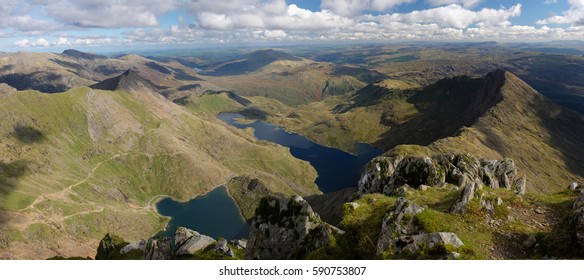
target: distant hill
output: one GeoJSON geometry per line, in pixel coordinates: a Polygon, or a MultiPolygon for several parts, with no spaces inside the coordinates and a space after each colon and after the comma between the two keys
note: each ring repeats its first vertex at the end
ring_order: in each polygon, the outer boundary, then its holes
{"type": "Polygon", "coordinates": [[[97,59],[107,59],[107,57],[102,55],[99,55],[83,52],[73,49],[69,49],[62,52],[63,55],[78,59],[96,60],[97,59]]]}
{"type": "Polygon", "coordinates": [[[516,159],[517,164],[528,176],[532,191],[548,193],[563,189],[571,182],[584,179],[584,156],[580,151],[584,144],[584,119],[577,113],[556,104],[536,91],[523,81],[509,72],[498,70],[489,74],[484,78],[476,78],[460,77],[443,80],[423,89],[417,94],[410,97],[407,101],[415,105],[419,113],[405,122],[393,127],[376,143],[391,150],[387,153],[399,153],[430,154],[441,152],[464,152],[492,158],[512,157],[516,159]]]}
{"type": "Polygon", "coordinates": [[[157,87],[149,81],[143,78],[136,71],[128,70],[120,75],[103,81],[90,86],[90,88],[103,90],[114,91],[118,90],[130,92],[138,92],[141,90],[146,89],[153,92],[157,92],[157,87]]]}
{"type": "Polygon", "coordinates": [[[279,51],[271,49],[261,50],[255,51],[246,56],[245,58],[230,62],[225,63],[219,66],[215,69],[205,74],[215,76],[232,75],[239,75],[256,71],[276,61],[284,60],[295,61],[301,61],[301,58],[279,51]]]}

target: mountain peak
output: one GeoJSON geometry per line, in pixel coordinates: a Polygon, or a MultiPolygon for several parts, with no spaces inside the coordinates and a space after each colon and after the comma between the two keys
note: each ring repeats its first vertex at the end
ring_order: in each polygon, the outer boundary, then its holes
{"type": "Polygon", "coordinates": [[[63,51],[61,54],[72,58],[85,59],[90,60],[103,59],[107,59],[107,57],[100,55],[93,54],[79,51],[74,49],[70,49],[63,51]]]}
{"type": "Polygon", "coordinates": [[[139,72],[129,69],[120,75],[112,78],[107,79],[103,81],[90,86],[90,88],[104,90],[113,91],[120,90],[130,92],[136,92],[141,91],[145,89],[155,92],[157,91],[156,86],[149,81],[140,76],[139,72]]]}
{"type": "Polygon", "coordinates": [[[244,58],[226,63],[221,65],[212,72],[207,74],[216,76],[227,75],[239,75],[256,71],[274,62],[283,60],[294,61],[301,61],[302,59],[284,52],[272,49],[266,49],[264,50],[258,50],[249,54],[244,58]]]}

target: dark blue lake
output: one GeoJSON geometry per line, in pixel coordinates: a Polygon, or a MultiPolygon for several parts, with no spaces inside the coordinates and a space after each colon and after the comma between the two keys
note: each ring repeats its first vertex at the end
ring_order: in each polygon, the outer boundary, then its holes
{"type": "MultiPolygon", "coordinates": [[[[305,137],[294,133],[289,133],[277,126],[259,120],[248,124],[237,123],[237,118],[244,119],[242,115],[235,113],[220,113],[218,118],[235,127],[242,129],[250,127],[254,129],[254,135],[257,139],[273,142],[289,148],[292,155],[297,158],[307,161],[314,167],[318,174],[315,182],[323,193],[333,192],[348,187],[356,187],[363,166],[373,158],[380,155],[382,151],[370,145],[361,143],[356,144],[356,155],[338,149],[322,146],[311,141],[305,137]]],[[[176,227],[181,226],[192,229],[214,238],[222,237],[228,239],[237,239],[249,236],[249,227],[241,216],[238,208],[223,186],[204,195],[184,203],[180,203],[168,198],[162,200],[156,204],[159,214],[172,217],[165,231],[159,233],[159,235],[172,237],[176,227]]]]}
{"type": "Polygon", "coordinates": [[[157,235],[172,237],[176,228],[180,226],[194,230],[202,234],[210,236],[214,238],[222,237],[228,239],[232,239],[247,238],[249,231],[249,226],[241,216],[240,212],[233,199],[229,196],[225,187],[219,187],[204,195],[197,197],[189,201],[182,203],[176,201],[170,198],[166,198],[158,202],[156,205],[158,212],[162,215],[172,217],[166,229],[157,235]]]}
{"type": "Polygon", "coordinates": [[[254,129],[254,135],[257,139],[269,141],[276,143],[289,148],[292,155],[297,158],[308,161],[314,167],[318,174],[318,177],[315,182],[323,193],[333,192],[348,187],[355,187],[358,181],[363,167],[373,158],[382,154],[382,151],[368,144],[360,143],[356,144],[356,149],[357,153],[354,155],[341,150],[320,145],[313,142],[301,135],[287,132],[280,127],[261,121],[255,121],[248,124],[244,124],[237,122],[237,118],[246,118],[240,114],[234,113],[220,113],[217,118],[235,127],[242,129],[250,127],[254,129]]]}

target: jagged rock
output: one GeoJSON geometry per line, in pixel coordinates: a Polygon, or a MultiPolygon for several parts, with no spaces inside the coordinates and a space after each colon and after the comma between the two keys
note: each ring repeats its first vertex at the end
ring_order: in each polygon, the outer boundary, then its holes
{"type": "Polygon", "coordinates": [[[215,242],[215,240],[209,236],[203,235],[195,231],[182,227],[178,227],[175,231],[174,239],[175,249],[175,255],[179,256],[182,255],[192,255],[196,252],[206,248],[208,246],[215,242]]]}
{"type": "Polygon", "coordinates": [[[525,185],[523,181],[514,181],[517,174],[514,161],[510,159],[505,159],[501,161],[485,159],[480,160],[469,154],[441,154],[430,157],[400,156],[375,158],[369,163],[362,174],[359,184],[358,194],[377,193],[383,193],[389,195],[396,195],[400,186],[409,185],[414,189],[441,186],[446,182],[463,188],[468,180],[474,181],[478,180],[492,188],[510,188],[515,185],[519,194],[525,191],[525,185]]]}
{"type": "Polygon", "coordinates": [[[167,260],[172,259],[173,256],[172,251],[172,247],[170,238],[166,237],[158,239],[151,238],[146,242],[144,259],[151,260],[167,260]]]}
{"type": "Polygon", "coordinates": [[[525,195],[526,191],[526,177],[525,175],[515,181],[516,193],[520,196],[525,195]]]}
{"type": "Polygon", "coordinates": [[[243,240],[234,240],[229,242],[234,246],[239,249],[245,249],[247,246],[247,241],[243,240]]]}
{"type": "Polygon", "coordinates": [[[425,191],[429,189],[430,187],[426,185],[420,185],[419,190],[421,191],[425,191]]]}
{"type": "Polygon", "coordinates": [[[570,184],[569,189],[571,191],[576,191],[578,189],[579,185],[575,182],[574,182],[570,184]]]}
{"type": "Polygon", "coordinates": [[[398,156],[394,157],[379,157],[375,158],[368,163],[365,167],[361,177],[358,183],[358,194],[378,193],[382,193],[384,186],[388,184],[398,165],[403,158],[402,156],[398,156]]]}
{"type": "Polygon", "coordinates": [[[500,188],[499,187],[499,182],[495,174],[496,170],[497,170],[498,162],[497,160],[492,160],[482,159],[481,162],[481,179],[484,183],[486,185],[494,189],[500,188]]]}
{"type": "Polygon", "coordinates": [[[268,197],[264,198],[260,201],[260,205],[256,210],[256,215],[252,222],[250,237],[246,247],[245,256],[246,259],[296,259],[303,258],[307,253],[330,243],[330,233],[327,224],[321,221],[320,217],[315,213],[307,202],[299,196],[295,196],[289,199],[281,199],[273,197],[268,197]]]}
{"type": "Polygon", "coordinates": [[[511,189],[514,179],[516,175],[516,170],[514,161],[511,159],[506,158],[498,165],[495,174],[499,182],[500,187],[502,188],[511,189]]]}
{"type": "Polygon", "coordinates": [[[499,197],[497,197],[495,201],[496,201],[496,205],[499,206],[503,205],[503,200],[499,197]]]}
{"type": "Polygon", "coordinates": [[[383,189],[383,193],[388,194],[393,194],[395,187],[401,186],[406,184],[417,190],[421,184],[425,185],[434,186],[440,185],[445,182],[445,172],[436,165],[430,157],[421,157],[409,156],[400,161],[390,181],[383,189]]]}
{"type": "Polygon", "coordinates": [[[126,243],[122,238],[115,235],[110,235],[108,232],[100,242],[98,246],[97,253],[95,259],[102,260],[112,259],[111,256],[116,254],[115,250],[119,250],[119,247],[126,243]]]}
{"type": "Polygon", "coordinates": [[[232,250],[228,247],[227,242],[227,240],[222,240],[218,242],[217,242],[214,248],[213,249],[214,252],[216,252],[220,254],[227,255],[228,251],[232,250]]]}
{"type": "Polygon", "coordinates": [[[460,258],[461,256],[461,254],[456,252],[452,252],[449,254],[448,255],[447,259],[450,260],[456,260],[460,258]]]}
{"type": "Polygon", "coordinates": [[[458,237],[456,234],[447,232],[439,232],[435,233],[423,234],[399,237],[396,243],[396,251],[397,255],[413,256],[414,257],[419,256],[423,254],[425,258],[430,256],[438,258],[447,259],[451,252],[448,247],[460,248],[465,245],[458,237]]]}
{"type": "Polygon", "coordinates": [[[399,197],[396,202],[395,209],[387,214],[383,219],[380,237],[377,243],[377,253],[380,254],[385,251],[392,250],[396,247],[396,237],[415,234],[418,232],[418,228],[414,224],[414,216],[424,211],[424,209],[403,197],[399,197]]]}
{"type": "Polygon", "coordinates": [[[494,214],[495,208],[491,199],[489,198],[485,198],[482,196],[480,201],[479,204],[479,210],[483,209],[484,208],[486,212],[490,214],[494,214]]]}
{"type": "Polygon", "coordinates": [[[574,203],[573,207],[573,211],[568,218],[569,230],[573,236],[578,242],[583,251],[584,249],[584,193],[582,191],[574,203]]]}
{"type": "Polygon", "coordinates": [[[144,251],[146,246],[146,241],[144,240],[140,240],[131,243],[125,246],[120,250],[120,254],[125,254],[131,251],[135,250],[144,251]]]}
{"type": "Polygon", "coordinates": [[[482,181],[478,180],[478,179],[473,181],[469,178],[465,176],[465,183],[463,191],[461,196],[457,202],[453,206],[451,209],[451,213],[456,214],[463,214],[466,212],[468,203],[472,200],[475,196],[476,191],[482,189],[482,181]]]}

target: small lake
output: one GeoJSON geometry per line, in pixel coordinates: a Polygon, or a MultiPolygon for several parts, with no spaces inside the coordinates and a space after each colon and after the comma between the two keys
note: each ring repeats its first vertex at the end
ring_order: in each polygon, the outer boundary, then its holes
{"type": "MultiPolygon", "coordinates": [[[[338,149],[327,147],[317,144],[298,134],[287,132],[279,127],[262,121],[257,121],[247,124],[238,123],[236,119],[246,117],[236,113],[220,113],[218,118],[235,127],[242,129],[250,127],[254,129],[254,135],[257,139],[270,141],[289,148],[292,155],[297,158],[307,161],[314,167],[318,174],[315,182],[321,191],[325,193],[332,192],[348,187],[355,187],[359,179],[363,166],[373,158],[380,155],[382,151],[368,144],[358,143],[356,147],[357,153],[354,155],[338,149]]],[[[164,199],[156,204],[158,212],[162,215],[171,217],[168,227],[157,235],[172,237],[176,227],[182,226],[197,231],[202,234],[215,238],[222,237],[228,239],[237,239],[247,237],[249,232],[249,225],[244,221],[236,204],[228,194],[225,187],[219,187],[205,195],[193,199],[185,203],[181,203],[169,198],[164,199]]]]}
{"type": "Polygon", "coordinates": [[[229,196],[225,187],[219,187],[206,194],[198,197],[184,203],[178,202],[170,198],[166,198],[158,202],[156,205],[158,213],[165,216],[170,216],[171,218],[165,230],[158,233],[157,236],[162,236],[173,237],[176,227],[182,226],[196,231],[202,234],[216,238],[222,237],[226,239],[234,239],[247,238],[249,231],[249,226],[241,216],[240,212],[233,199],[229,196]]]}
{"type": "Polygon", "coordinates": [[[220,113],[217,118],[237,128],[244,129],[250,127],[254,129],[254,135],[257,139],[269,141],[276,143],[289,148],[292,155],[297,158],[307,161],[314,167],[318,174],[318,176],[315,182],[321,191],[325,193],[332,192],[349,187],[356,187],[358,181],[363,167],[373,158],[382,154],[382,151],[368,144],[360,143],[356,144],[357,155],[353,155],[342,150],[323,146],[315,143],[303,136],[295,133],[290,133],[279,127],[262,121],[256,121],[244,124],[238,122],[236,119],[244,119],[245,117],[237,113],[220,113]]]}

